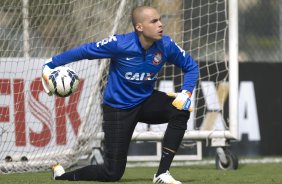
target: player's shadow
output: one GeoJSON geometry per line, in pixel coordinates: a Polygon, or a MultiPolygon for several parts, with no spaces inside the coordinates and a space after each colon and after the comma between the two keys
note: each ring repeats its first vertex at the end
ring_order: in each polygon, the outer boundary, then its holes
{"type": "MultiPolygon", "coordinates": [[[[135,178],[133,179],[123,179],[118,182],[123,183],[130,183],[141,182],[152,183],[152,179],[150,178],[135,178]]],[[[184,180],[180,181],[184,184],[185,183],[193,183],[197,181],[193,179],[186,179],[188,180],[184,180]]]]}
{"type": "Polygon", "coordinates": [[[149,182],[147,183],[152,182],[151,179],[145,178],[135,178],[133,179],[123,179],[118,182],[123,183],[128,183],[143,182],[149,182]]]}

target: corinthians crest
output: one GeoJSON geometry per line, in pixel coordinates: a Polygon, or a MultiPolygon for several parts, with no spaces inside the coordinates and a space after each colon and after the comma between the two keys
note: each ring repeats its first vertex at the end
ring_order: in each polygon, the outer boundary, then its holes
{"type": "Polygon", "coordinates": [[[155,54],[154,52],[153,64],[158,65],[161,63],[162,59],[162,53],[160,52],[156,52],[155,54]]]}

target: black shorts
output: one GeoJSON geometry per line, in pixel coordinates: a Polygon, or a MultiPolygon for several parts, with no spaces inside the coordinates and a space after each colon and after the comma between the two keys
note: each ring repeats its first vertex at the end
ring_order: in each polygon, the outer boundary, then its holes
{"type": "Polygon", "coordinates": [[[131,137],[137,122],[143,122],[151,124],[166,123],[168,122],[168,127],[165,133],[163,143],[164,147],[174,150],[177,150],[187,127],[187,123],[190,113],[187,111],[180,111],[171,105],[173,98],[169,97],[164,92],[154,91],[152,95],[142,103],[133,108],[127,109],[118,109],[103,105],[104,118],[103,129],[105,134],[104,141],[104,164],[100,165],[90,165],[74,171],[66,173],[55,179],[64,180],[81,180],[104,181],[117,181],[123,176],[126,166],[128,149],[131,139],[131,137]]]}

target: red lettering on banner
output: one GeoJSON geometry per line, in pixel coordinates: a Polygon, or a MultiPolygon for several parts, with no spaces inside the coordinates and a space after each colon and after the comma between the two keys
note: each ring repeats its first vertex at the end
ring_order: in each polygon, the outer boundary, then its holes
{"type": "Polygon", "coordinates": [[[83,88],[84,80],[80,80],[79,86],[77,91],[69,97],[69,100],[68,105],[65,105],[65,98],[56,97],[55,100],[56,123],[56,143],[60,145],[62,145],[66,144],[66,115],[68,115],[73,129],[76,136],[77,136],[79,127],[81,123],[80,115],[79,114],[77,110],[77,108],[82,89],[83,88]]]}
{"type": "Polygon", "coordinates": [[[30,128],[29,127],[30,143],[33,145],[37,147],[43,147],[47,145],[50,142],[51,138],[51,131],[50,129],[52,125],[51,114],[51,113],[46,106],[41,103],[39,99],[39,94],[44,91],[41,80],[41,78],[37,78],[31,83],[30,88],[31,93],[32,97],[29,100],[29,106],[30,110],[34,117],[35,117],[42,123],[43,127],[40,133],[35,132],[30,128]]]}
{"type": "MultiPolygon", "coordinates": [[[[0,79],[0,95],[10,95],[11,92],[10,79],[0,79]]],[[[2,106],[4,107],[0,107],[0,122],[9,122],[10,118],[9,117],[9,106],[2,106]]]]}
{"type": "Polygon", "coordinates": [[[25,99],[24,94],[24,80],[22,79],[15,79],[13,80],[14,98],[14,110],[15,118],[15,132],[16,146],[25,146],[26,144],[25,122],[25,107],[24,103],[25,99]]]}

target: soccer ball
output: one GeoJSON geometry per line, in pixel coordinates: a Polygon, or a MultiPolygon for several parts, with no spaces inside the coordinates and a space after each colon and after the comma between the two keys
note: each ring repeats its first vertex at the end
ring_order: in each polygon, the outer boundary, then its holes
{"type": "Polygon", "coordinates": [[[62,97],[66,97],[71,95],[71,94],[77,90],[79,84],[79,80],[78,76],[75,71],[68,67],[62,66],[60,67],[56,67],[49,76],[48,81],[49,90],[54,94],[57,96],[62,97]]]}

